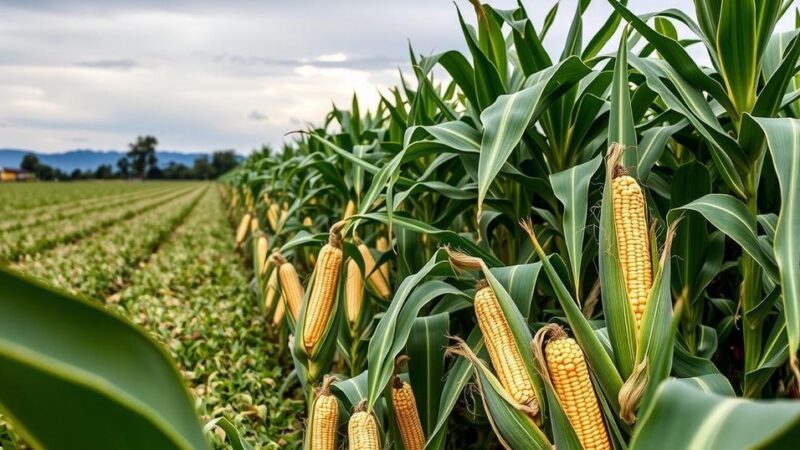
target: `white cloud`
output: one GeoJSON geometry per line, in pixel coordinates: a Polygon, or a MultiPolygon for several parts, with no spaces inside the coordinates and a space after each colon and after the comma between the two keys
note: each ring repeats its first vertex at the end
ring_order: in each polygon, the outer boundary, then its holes
{"type": "MultiPolygon", "coordinates": [[[[376,106],[379,91],[397,83],[397,66],[407,70],[408,38],[417,52],[426,53],[465,48],[453,3],[416,0],[393,2],[359,0],[286,2],[235,0],[223,3],[199,0],[85,0],[79,3],[48,0],[4,1],[0,7],[0,147],[18,147],[57,152],[77,145],[98,148],[123,148],[140,133],[156,134],[163,148],[184,151],[199,151],[233,147],[244,153],[266,142],[279,145],[285,133],[309,122],[320,123],[332,102],[347,108],[355,91],[365,108],[376,106]]],[[[577,0],[561,3],[559,15],[545,44],[552,53],[559,54],[577,0]]],[[[585,15],[585,33],[597,29],[611,9],[604,0],[595,0],[585,15]]],[[[528,0],[524,2],[538,25],[554,0],[543,2],[528,0]]],[[[662,8],[661,2],[642,0],[633,6],[638,13],[662,8]]],[[[470,4],[456,2],[467,20],[474,20],[470,4]]],[[[691,0],[681,0],[670,6],[691,12],[691,0]]],[[[499,0],[491,3],[500,8],[513,8],[516,0],[499,0]]]]}

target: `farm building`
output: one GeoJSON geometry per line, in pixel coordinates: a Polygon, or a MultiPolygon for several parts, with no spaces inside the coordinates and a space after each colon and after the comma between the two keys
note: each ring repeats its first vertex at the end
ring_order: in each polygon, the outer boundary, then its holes
{"type": "Polygon", "coordinates": [[[0,167],[0,182],[25,181],[31,180],[34,178],[32,173],[22,169],[10,168],[4,167],[0,167]]]}

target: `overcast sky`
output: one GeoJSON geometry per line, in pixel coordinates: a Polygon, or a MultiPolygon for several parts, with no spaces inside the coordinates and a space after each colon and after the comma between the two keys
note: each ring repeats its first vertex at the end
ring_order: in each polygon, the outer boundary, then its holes
{"type": "MultiPolygon", "coordinates": [[[[160,140],[160,148],[189,152],[231,147],[244,154],[264,143],[280,145],[286,132],[303,127],[306,122],[319,123],[333,102],[346,106],[355,90],[369,107],[375,104],[379,93],[398,81],[398,67],[407,71],[408,39],[419,54],[465,48],[452,1],[441,0],[250,1],[242,0],[138,0],[110,1],[0,0],[0,147],[21,148],[52,152],[76,148],[123,149],[137,134],[153,134],[160,140]]],[[[576,1],[562,0],[559,17],[546,43],[551,50],[560,50],[576,1]]],[[[584,16],[586,34],[594,32],[611,8],[604,0],[596,0],[584,16]]],[[[539,25],[554,0],[529,0],[523,3],[539,25]]],[[[645,12],[668,6],[658,0],[633,0],[635,12],[645,12]]],[[[475,16],[467,0],[456,1],[470,22],[475,16]]],[[[689,0],[668,2],[688,12],[693,11],[689,0]]],[[[516,1],[500,0],[490,4],[509,9],[516,1]]]]}

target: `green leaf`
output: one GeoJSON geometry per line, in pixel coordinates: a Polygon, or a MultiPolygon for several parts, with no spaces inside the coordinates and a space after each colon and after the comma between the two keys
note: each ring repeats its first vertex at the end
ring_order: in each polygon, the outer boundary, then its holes
{"type": "Polygon", "coordinates": [[[717,53],[721,72],[737,114],[751,111],[755,100],[755,91],[758,71],[757,50],[758,43],[756,33],[756,8],[754,0],[722,0],[716,39],[717,53]]]}
{"type": "Polygon", "coordinates": [[[611,96],[611,101],[608,131],[608,146],[618,143],[630,150],[623,153],[622,164],[633,177],[637,177],[636,171],[638,163],[638,157],[639,153],[636,149],[637,143],[636,134],[630,100],[630,89],[628,83],[627,38],[627,27],[622,34],[615,62],[611,96]]]}
{"type": "Polygon", "coordinates": [[[588,190],[592,177],[600,166],[603,158],[599,155],[593,159],[587,162],[550,176],[551,183],[554,194],[564,206],[563,221],[563,233],[567,248],[576,298],[580,298],[581,292],[580,280],[581,260],[584,250],[583,246],[588,208],[588,190]]]}
{"type": "Polygon", "coordinates": [[[800,233],[800,120],[785,118],[775,119],[753,118],[764,132],[779,181],[781,196],[781,206],[774,241],[775,258],[780,276],[781,288],[792,364],[797,364],[797,353],[800,348],[800,259],[798,237],[800,233]]]}
{"type": "Polygon", "coordinates": [[[27,442],[38,448],[84,449],[89,448],[140,448],[195,449],[207,448],[191,399],[176,368],[160,346],[137,327],[97,305],[45,287],[5,268],[0,267],[0,369],[0,404],[27,442]]]}
{"type": "Polygon", "coordinates": [[[673,211],[691,210],[702,214],[711,224],[738,243],[765,271],[768,276],[774,280],[778,281],[777,266],[771,254],[767,255],[758,242],[756,226],[756,219],[743,202],[731,196],[723,194],[709,194],[673,211]]]}
{"type": "Polygon", "coordinates": [[[589,69],[576,57],[571,57],[556,65],[531,76],[523,90],[510,94],[501,96],[480,114],[484,128],[478,172],[478,217],[481,211],[484,200],[491,184],[518,144],[529,124],[541,110],[549,95],[556,87],[560,89],[575,83],[589,73],[589,69]]]}
{"type": "Polygon", "coordinates": [[[443,379],[444,367],[444,350],[448,343],[448,337],[450,322],[448,313],[441,313],[437,315],[415,318],[409,337],[407,346],[410,359],[408,367],[409,376],[421,421],[426,435],[430,435],[436,425],[440,398],[436,395],[427,394],[442,392],[444,383],[443,379]]]}
{"type": "Polygon", "coordinates": [[[758,402],[732,398],[704,392],[680,381],[674,380],[663,383],[657,391],[653,407],[636,426],[631,443],[631,450],[662,448],[716,450],[729,450],[759,448],[791,448],[788,443],[800,437],[800,404],[792,401],[782,401],[758,402]]]}

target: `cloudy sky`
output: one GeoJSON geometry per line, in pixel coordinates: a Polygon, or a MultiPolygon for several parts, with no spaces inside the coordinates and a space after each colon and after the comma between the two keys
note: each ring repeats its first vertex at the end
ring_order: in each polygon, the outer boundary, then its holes
{"type": "MultiPolygon", "coordinates": [[[[306,122],[318,123],[333,102],[346,105],[355,91],[366,105],[374,105],[379,93],[398,81],[398,68],[407,70],[407,43],[409,39],[417,52],[427,53],[464,48],[453,2],[442,0],[306,0],[288,1],[266,0],[116,0],[59,1],[53,0],[0,0],[0,146],[53,152],[76,148],[122,149],[139,133],[157,135],[161,148],[189,152],[231,147],[244,154],[263,143],[280,145],[286,132],[303,127],[306,122]]],[[[576,1],[562,0],[560,15],[546,43],[550,49],[560,50],[576,1]]],[[[585,15],[585,33],[592,33],[611,10],[606,1],[596,0],[585,15]]],[[[525,4],[539,24],[554,0],[526,0],[525,4]]],[[[664,7],[663,1],[637,0],[634,10],[640,13],[664,7]]],[[[466,0],[455,1],[470,21],[474,17],[466,0]]],[[[690,0],[671,2],[687,12],[692,11],[690,0]]],[[[512,7],[516,1],[502,0],[490,2],[496,7],[512,7]]]]}

